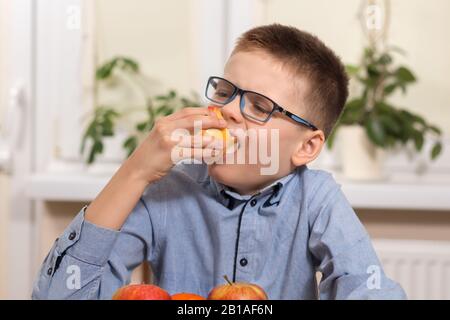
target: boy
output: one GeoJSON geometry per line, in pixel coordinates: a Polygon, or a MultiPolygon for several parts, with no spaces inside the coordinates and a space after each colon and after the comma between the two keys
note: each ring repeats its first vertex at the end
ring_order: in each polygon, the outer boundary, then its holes
{"type": "Polygon", "coordinates": [[[214,106],[219,106],[223,119],[206,108],[187,108],[158,120],[146,139],[122,165],[96,199],[81,211],[54,245],[44,262],[33,291],[34,299],[109,299],[117,288],[130,282],[130,272],[144,261],[150,262],[156,283],[170,293],[191,292],[206,296],[213,287],[224,282],[223,275],[227,275],[234,281],[255,283],[264,288],[270,299],[397,299],[406,297],[400,286],[385,276],[366,232],[331,175],[319,170],[309,170],[306,165],[317,157],[341,112],[348,94],[348,80],[340,59],[316,37],[292,27],[275,24],[251,29],[241,36],[225,67],[223,77],[210,77],[205,94],[214,106]],[[227,127],[239,142],[239,150],[246,152],[245,163],[174,164],[174,147],[180,156],[222,159],[228,154],[219,142],[204,135],[193,144],[194,127],[200,120],[203,129],[227,127]],[[264,143],[273,151],[276,146],[276,171],[262,175],[264,164],[261,160],[251,162],[249,134],[242,138],[242,132],[262,132],[263,128],[277,133],[264,143]],[[79,282],[67,283],[74,269],[79,271],[79,282]],[[315,272],[322,272],[322,278],[317,288],[315,272]],[[178,140],[172,134],[177,130],[184,132],[178,140]]]}

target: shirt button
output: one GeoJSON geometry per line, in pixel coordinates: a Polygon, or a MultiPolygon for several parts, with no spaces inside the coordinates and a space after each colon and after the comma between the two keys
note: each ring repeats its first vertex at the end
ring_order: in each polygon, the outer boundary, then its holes
{"type": "Polygon", "coordinates": [[[68,237],[69,240],[74,240],[76,236],[76,232],[71,232],[68,237]]]}
{"type": "Polygon", "coordinates": [[[244,267],[248,264],[248,260],[246,258],[242,258],[240,261],[240,265],[243,267],[244,267]]]}
{"type": "Polygon", "coordinates": [[[253,199],[250,203],[253,208],[257,203],[257,200],[255,199],[253,199]]]}
{"type": "Polygon", "coordinates": [[[48,267],[47,274],[48,275],[50,276],[52,274],[53,270],[51,267],[49,269],[48,267]]]}

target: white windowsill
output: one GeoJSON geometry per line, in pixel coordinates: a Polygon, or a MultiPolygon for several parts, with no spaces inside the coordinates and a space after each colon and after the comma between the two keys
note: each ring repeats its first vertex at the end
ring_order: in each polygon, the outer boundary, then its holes
{"type": "MultiPolygon", "coordinates": [[[[436,210],[450,210],[450,175],[426,175],[420,176],[408,174],[393,175],[388,179],[376,182],[361,182],[347,181],[338,174],[334,174],[335,179],[342,185],[342,189],[352,206],[356,208],[391,209],[436,210]]],[[[107,183],[112,175],[113,169],[107,173],[84,173],[80,170],[67,173],[67,171],[40,173],[31,176],[28,186],[27,194],[32,199],[48,201],[64,201],[68,202],[77,201],[91,201],[107,183]]]]}
{"type": "Polygon", "coordinates": [[[384,209],[435,210],[439,210],[450,211],[450,176],[436,176],[427,175],[421,176],[405,175],[399,176],[394,176],[387,180],[375,182],[361,182],[347,181],[335,174],[335,179],[342,185],[342,189],[351,204],[355,208],[384,209]]]}

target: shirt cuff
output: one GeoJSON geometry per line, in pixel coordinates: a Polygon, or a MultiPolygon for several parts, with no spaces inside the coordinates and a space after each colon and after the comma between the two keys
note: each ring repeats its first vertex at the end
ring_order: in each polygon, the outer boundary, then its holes
{"type": "Polygon", "coordinates": [[[72,257],[93,265],[103,266],[108,260],[116,240],[120,232],[118,231],[100,227],[85,220],[85,210],[88,206],[84,206],[80,211],[58,240],[57,250],[60,253],[67,251],[72,257]]]}

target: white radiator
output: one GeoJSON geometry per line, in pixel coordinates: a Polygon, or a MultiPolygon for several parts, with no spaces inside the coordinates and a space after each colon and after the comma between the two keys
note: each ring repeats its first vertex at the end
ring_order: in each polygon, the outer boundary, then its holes
{"type": "Polygon", "coordinates": [[[399,240],[374,239],[373,244],[381,261],[386,274],[391,278],[401,284],[407,294],[409,299],[450,299],[450,242],[445,241],[399,240]]]}

